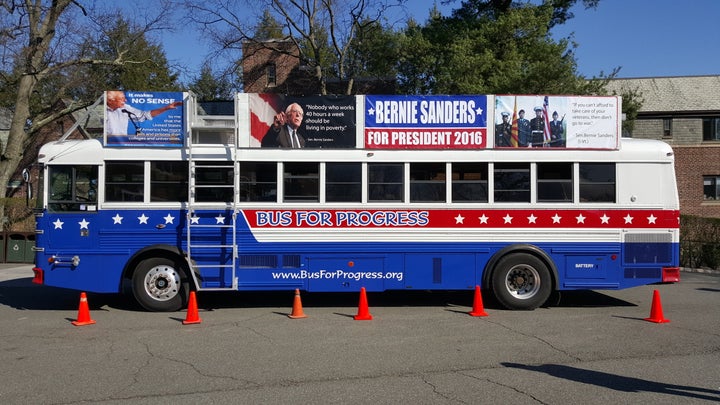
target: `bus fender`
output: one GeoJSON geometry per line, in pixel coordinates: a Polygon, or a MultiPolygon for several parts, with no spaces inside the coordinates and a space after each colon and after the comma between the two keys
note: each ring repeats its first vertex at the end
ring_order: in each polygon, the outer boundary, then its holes
{"type": "MultiPolygon", "coordinates": [[[[182,263],[186,263],[184,251],[176,246],[164,244],[153,244],[145,247],[134,253],[126,263],[123,273],[123,281],[132,279],[134,270],[142,260],[152,257],[165,257],[178,260],[182,263]]],[[[192,287],[196,287],[194,284],[194,277],[190,274],[186,274],[187,277],[190,282],[192,287]]],[[[185,270],[189,271],[188,266],[184,266],[185,270]]],[[[125,287],[121,286],[124,291],[125,287]]]]}
{"type": "Polygon", "coordinates": [[[553,279],[553,290],[558,290],[558,272],[556,264],[544,250],[532,244],[512,244],[514,245],[509,245],[497,251],[487,262],[483,272],[481,283],[483,289],[488,289],[491,284],[492,273],[498,261],[502,258],[510,254],[517,253],[528,253],[534,255],[544,262],[550,271],[553,279]]]}

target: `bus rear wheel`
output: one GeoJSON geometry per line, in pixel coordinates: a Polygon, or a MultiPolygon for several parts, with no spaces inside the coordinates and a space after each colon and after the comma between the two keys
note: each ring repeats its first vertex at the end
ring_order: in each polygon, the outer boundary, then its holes
{"type": "Polygon", "coordinates": [[[492,278],[492,290],[497,300],[508,309],[523,310],[533,310],[545,303],[552,292],[552,284],[550,272],[544,262],[531,254],[521,253],[515,253],[502,258],[495,267],[492,278]]]}
{"type": "Polygon", "coordinates": [[[169,258],[148,258],[139,263],[135,270],[132,281],[132,291],[137,302],[146,310],[156,312],[167,312],[181,310],[187,303],[189,288],[189,284],[181,265],[169,258]]]}

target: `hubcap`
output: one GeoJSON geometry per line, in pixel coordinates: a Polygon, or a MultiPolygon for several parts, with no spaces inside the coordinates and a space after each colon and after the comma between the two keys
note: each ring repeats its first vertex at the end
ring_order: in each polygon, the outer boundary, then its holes
{"type": "Polygon", "coordinates": [[[145,289],[148,295],[157,300],[162,301],[166,301],[175,297],[179,292],[180,280],[178,274],[173,267],[167,266],[156,266],[149,271],[146,276],[144,281],[145,289]]]}
{"type": "Polygon", "coordinates": [[[508,272],[505,284],[508,291],[515,297],[519,299],[528,299],[537,294],[540,288],[540,279],[539,274],[535,268],[527,265],[516,265],[508,272]]]}

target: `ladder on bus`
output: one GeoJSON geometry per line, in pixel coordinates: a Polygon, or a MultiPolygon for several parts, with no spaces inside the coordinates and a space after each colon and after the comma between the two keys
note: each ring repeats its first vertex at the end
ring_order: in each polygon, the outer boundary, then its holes
{"type": "MultiPolygon", "coordinates": [[[[217,143],[202,143],[192,124],[195,120],[191,118],[191,130],[186,143],[189,170],[188,185],[188,197],[186,227],[187,240],[186,257],[192,277],[198,290],[237,290],[238,284],[236,265],[238,256],[236,227],[238,211],[239,162],[237,156],[237,131],[233,128],[233,135],[217,143]],[[218,184],[210,182],[198,185],[198,179],[206,171],[232,171],[232,184],[218,184]],[[231,191],[232,198],[230,203],[226,197],[224,208],[216,202],[208,202],[207,195],[219,191],[219,195],[228,196],[227,191],[231,191]]],[[[194,110],[190,114],[196,114],[197,106],[190,102],[188,108],[194,110]]]]}

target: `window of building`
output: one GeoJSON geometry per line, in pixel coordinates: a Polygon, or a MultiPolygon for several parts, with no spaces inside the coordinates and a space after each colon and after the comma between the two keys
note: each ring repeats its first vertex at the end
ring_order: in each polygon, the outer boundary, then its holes
{"type": "Polygon", "coordinates": [[[496,202],[530,202],[530,163],[496,163],[494,166],[494,197],[496,202]]]}
{"type": "Polygon", "coordinates": [[[467,163],[454,163],[452,166],[452,202],[488,202],[488,163],[481,163],[469,162],[467,163]]]}
{"type": "Polygon", "coordinates": [[[672,118],[663,118],[663,137],[667,138],[672,137],[672,118]]]}
{"type": "Polygon", "coordinates": [[[358,163],[326,163],[326,202],[360,202],[362,197],[362,166],[358,163]]]}
{"type": "Polygon", "coordinates": [[[703,176],[703,182],[704,200],[712,201],[716,201],[720,200],[720,176],[703,176]]]}
{"type": "Polygon", "coordinates": [[[239,194],[239,199],[241,202],[262,201],[268,201],[273,202],[277,201],[277,164],[274,162],[241,162],[240,167],[239,194]]]}
{"type": "Polygon", "coordinates": [[[707,117],[703,119],[703,141],[720,141],[720,118],[716,117],[707,117]]]}
{"type": "Polygon", "coordinates": [[[410,163],[410,202],[446,202],[446,185],[445,187],[446,174],[445,163],[410,163]]]}
{"type": "Polygon", "coordinates": [[[580,202],[616,202],[616,168],[614,163],[579,163],[579,172],[580,202]]]}
{"type": "Polygon", "coordinates": [[[537,163],[537,202],[573,202],[573,164],[565,162],[552,162],[550,163],[537,163]]]}
{"type": "Polygon", "coordinates": [[[402,202],[404,197],[403,190],[403,180],[404,172],[402,163],[388,163],[386,164],[368,164],[368,197],[369,201],[393,201],[402,202]]]}
{"type": "Polygon", "coordinates": [[[269,63],[266,67],[267,87],[273,87],[277,85],[277,76],[276,65],[273,63],[269,63]]]}
{"type": "Polygon", "coordinates": [[[284,165],[284,201],[306,201],[319,202],[319,163],[315,162],[286,162],[284,165]]]}

